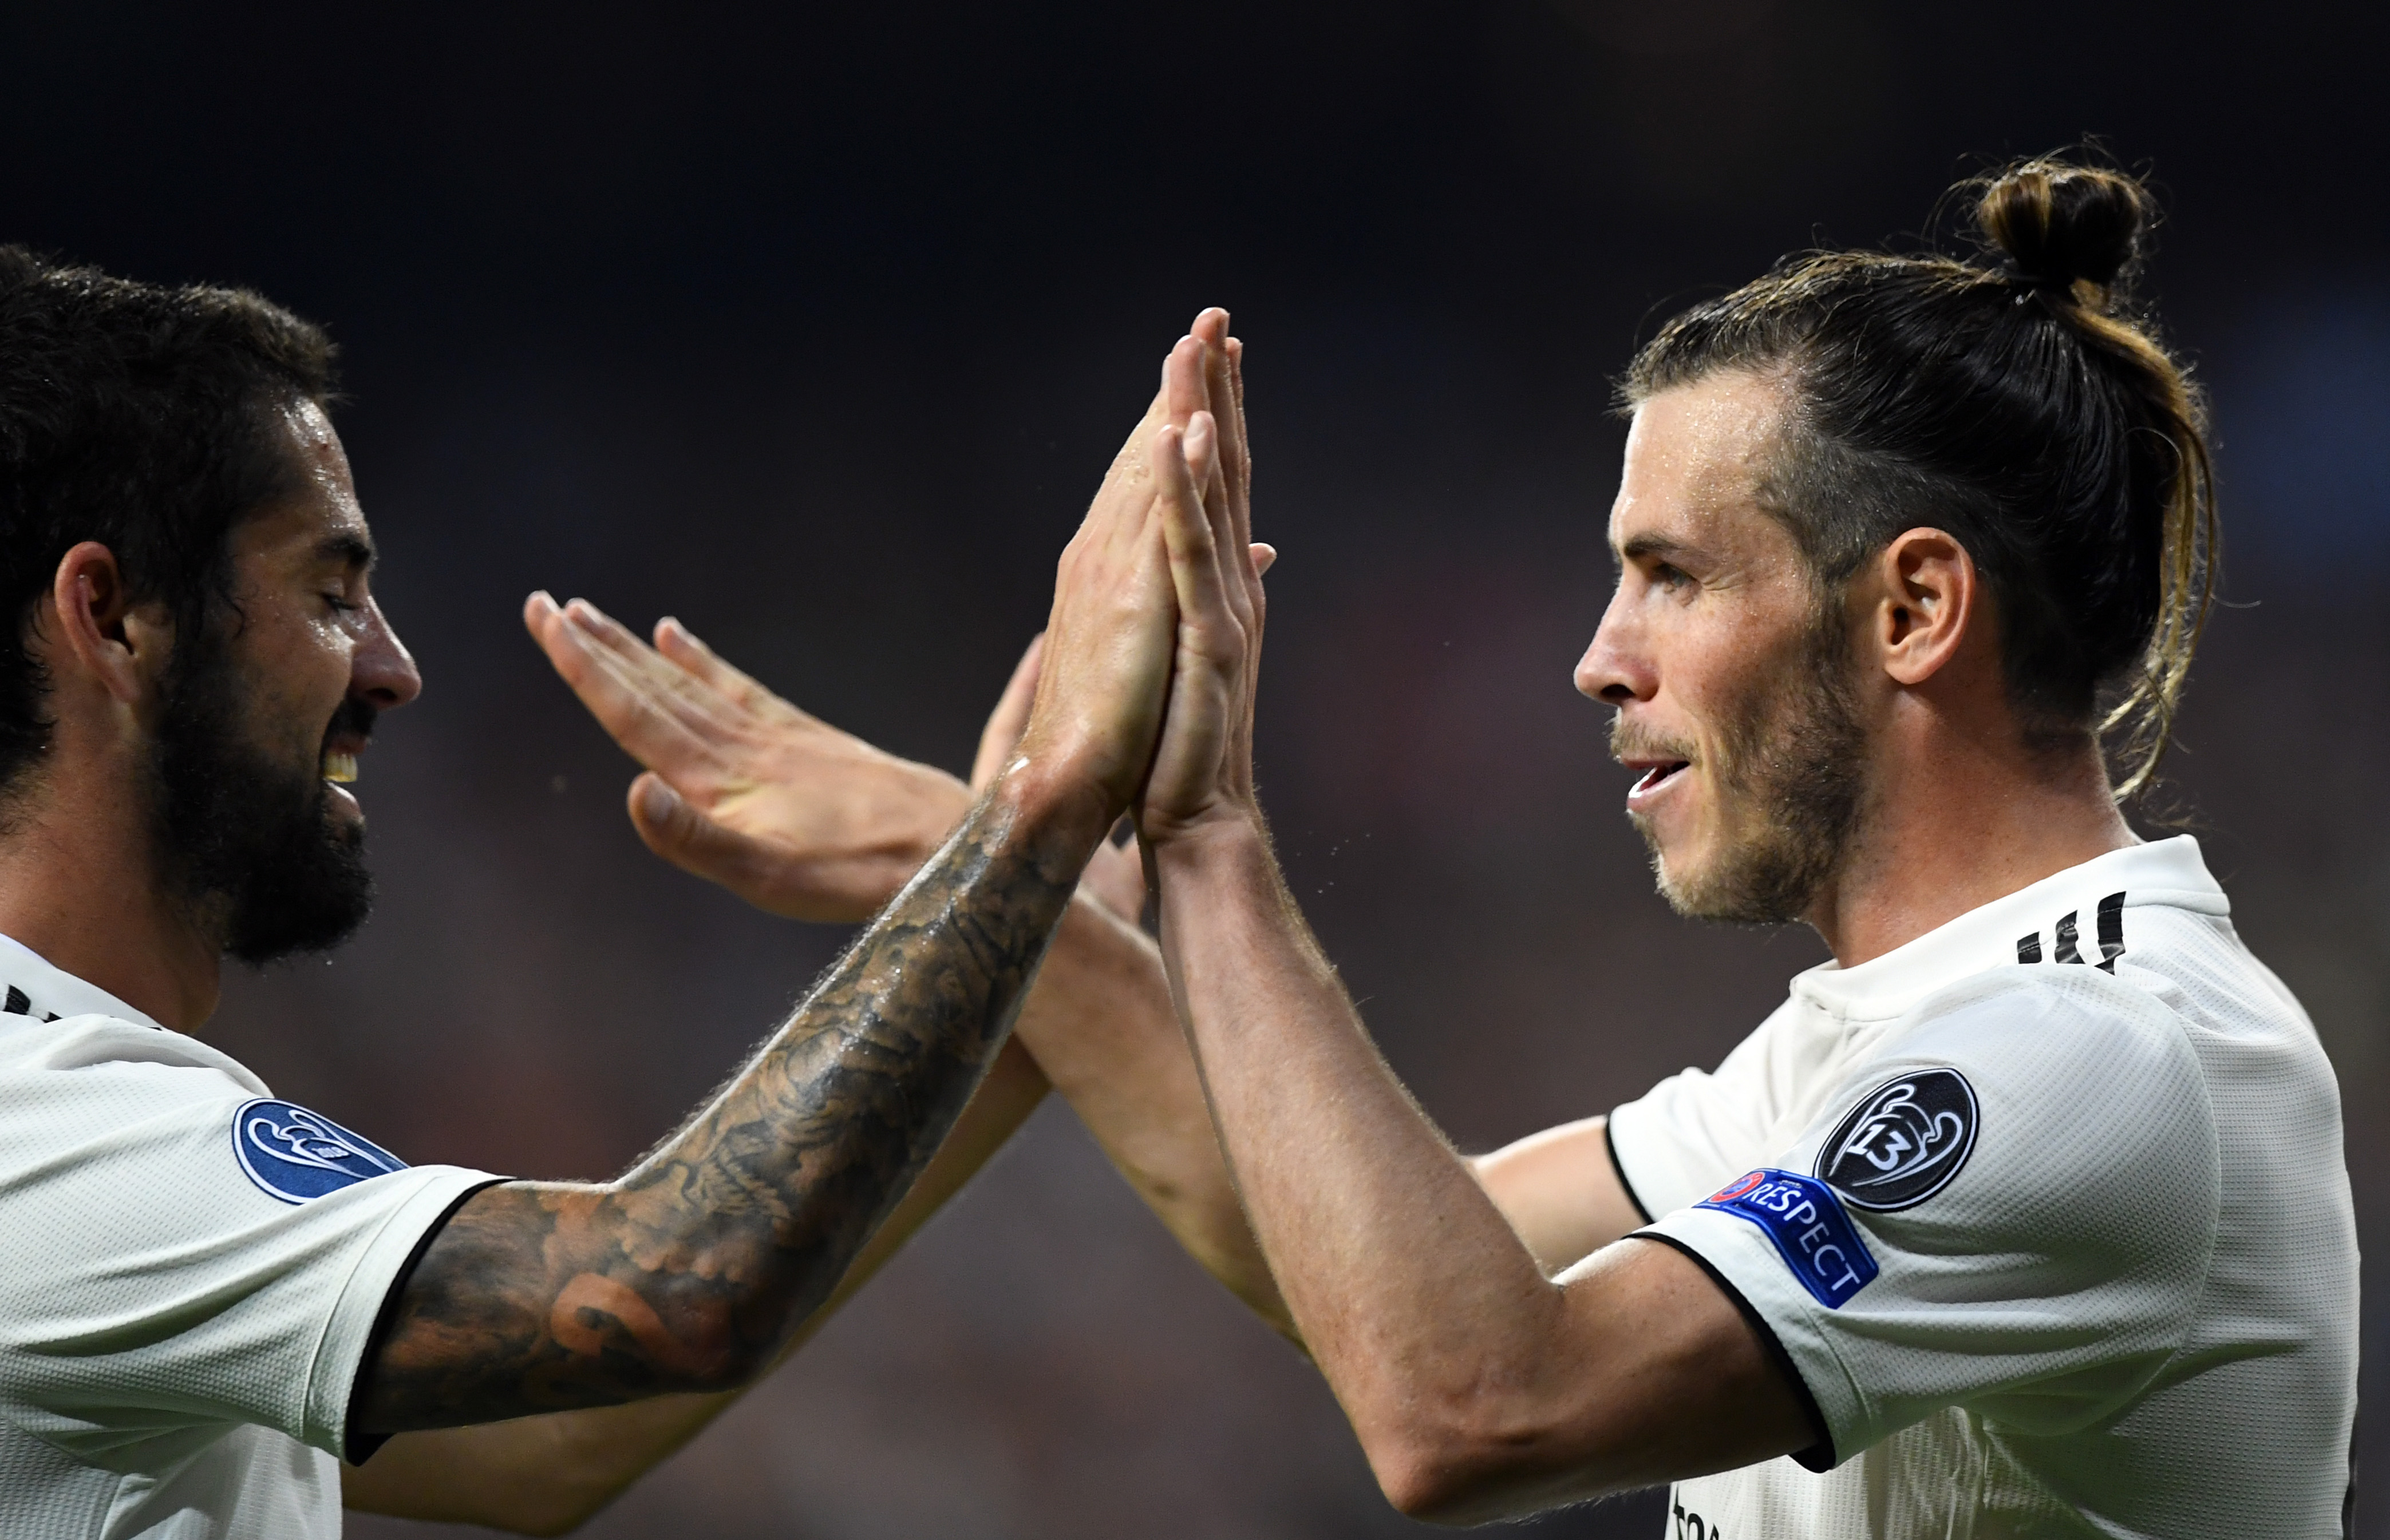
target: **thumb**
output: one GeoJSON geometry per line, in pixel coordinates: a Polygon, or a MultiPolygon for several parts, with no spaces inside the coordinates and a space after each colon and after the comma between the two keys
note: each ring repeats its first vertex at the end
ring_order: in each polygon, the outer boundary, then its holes
{"type": "Polygon", "coordinates": [[[744,897],[758,869],[760,853],[753,839],[732,830],[701,814],[656,773],[644,772],[632,782],[627,797],[628,810],[636,832],[653,853],[695,876],[715,882],[744,897]]]}

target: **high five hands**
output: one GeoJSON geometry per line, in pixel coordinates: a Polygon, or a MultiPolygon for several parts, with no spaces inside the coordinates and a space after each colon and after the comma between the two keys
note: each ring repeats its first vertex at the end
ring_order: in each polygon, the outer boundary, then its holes
{"type": "MultiPolygon", "coordinates": [[[[636,829],[657,854],[777,916],[848,923],[867,918],[911,876],[989,780],[1014,761],[1035,701],[1057,699],[1046,681],[1044,636],[1033,641],[989,719],[968,787],[944,772],[892,755],[798,709],[719,657],[677,620],[659,621],[650,645],[582,598],[560,605],[542,592],[526,601],[524,622],[559,674],[613,738],[646,768],[629,788],[628,809],[636,829]]],[[[1156,834],[1184,825],[1190,770],[1240,765],[1236,785],[1249,798],[1252,675],[1261,634],[1261,576],[1276,554],[1266,545],[1251,545],[1249,562],[1220,562],[1220,553],[1248,548],[1250,467],[1241,407],[1240,343],[1228,336],[1226,312],[1207,309],[1165,362],[1163,387],[1116,457],[1058,575],[1099,585],[1123,574],[1117,549],[1089,550],[1092,525],[1126,543],[1126,569],[1148,568],[1133,599],[1110,616],[1141,640],[1109,660],[1138,671],[1139,688],[1165,688],[1182,664],[1200,685],[1169,708],[1172,747],[1163,771],[1172,792],[1156,834]],[[1160,673],[1150,648],[1170,635],[1169,673],[1160,673]],[[1180,470],[1158,476],[1165,432],[1180,470]],[[1218,666],[1241,645],[1241,675],[1218,666]],[[1181,605],[1182,580],[1196,602],[1181,605]]],[[[1087,866],[1086,891],[1132,922],[1143,905],[1146,881],[1134,851],[1104,846],[1087,866]]],[[[1095,664],[1082,635],[1074,679],[1095,664]]],[[[1073,592],[1074,624],[1093,622],[1073,592]]]]}
{"type": "Polygon", "coordinates": [[[1200,366],[1205,405],[1191,411],[1174,459],[1157,443],[1156,465],[1166,469],[1160,504],[1177,624],[1171,686],[1162,734],[1137,815],[1140,835],[1150,845],[1194,836],[1214,822],[1258,818],[1252,767],[1253,708],[1266,607],[1262,577],[1277,558],[1274,548],[1251,541],[1251,463],[1244,418],[1240,341],[1227,335],[1228,315],[1215,307],[1199,315],[1194,331],[1173,351],[1171,370],[1189,362],[1200,366]]]}
{"type": "Polygon", "coordinates": [[[1261,575],[1276,553],[1250,542],[1250,466],[1241,404],[1241,344],[1227,335],[1227,313],[1211,308],[1171,351],[1153,410],[1124,447],[1061,560],[1030,719],[1009,771],[1036,773],[1043,767],[1084,777],[1110,812],[1128,810],[1149,842],[1185,837],[1212,821],[1252,812],[1251,734],[1253,686],[1264,617],[1261,575]]]}

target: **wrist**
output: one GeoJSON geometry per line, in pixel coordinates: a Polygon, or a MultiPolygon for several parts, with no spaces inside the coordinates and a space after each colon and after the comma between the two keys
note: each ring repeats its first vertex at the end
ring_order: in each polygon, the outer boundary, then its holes
{"type": "Polygon", "coordinates": [[[992,804],[1003,810],[1014,826],[1042,843],[1050,842],[1069,850],[1082,866],[1118,819],[1120,810],[1100,783],[1030,756],[1017,756],[996,775],[987,793],[992,804]]]}
{"type": "Polygon", "coordinates": [[[1175,822],[1164,828],[1142,828],[1139,832],[1151,853],[1157,879],[1166,880],[1175,876],[1182,879],[1255,866],[1274,867],[1274,853],[1267,828],[1257,809],[1245,806],[1225,807],[1194,820],[1175,822]]]}

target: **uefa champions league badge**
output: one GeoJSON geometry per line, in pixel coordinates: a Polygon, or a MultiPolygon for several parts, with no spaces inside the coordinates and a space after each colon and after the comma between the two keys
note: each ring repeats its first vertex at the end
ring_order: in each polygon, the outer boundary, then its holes
{"type": "Polygon", "coordinates": [[[233,1144],[241,1167],[261,1189],[282,1202],[299,1204],[377,1176],[405,1169],[405,1163],[373,1143],[315,1112],[280,1099],[254,1099],[239,1107],[233,1119],[233,1144]]]}
{"type": "Polygon", "coordinates": [[[1977,1098],[1968,1080],[1955,1068],[1935,1067],[1911,1072],[1882,1084],[1863,1097],[1821,1145],[1814,1173],[1854,1207],[1883,1213],[1917,1206],[1944,1189],[1966,1163],[1975,1142],[1981,1117],[1977,1098]]]}
{"type": "Polygon", "coordinates": [[[1831,1190],[1812,1177],[1765,1167],[1749,1174],[1695,1206],[1732,1214],[1760,1227],[1802,1286],[1825,1307],[1837,1310],[1879,1275],[1880,1268],[1831,1190]]]}

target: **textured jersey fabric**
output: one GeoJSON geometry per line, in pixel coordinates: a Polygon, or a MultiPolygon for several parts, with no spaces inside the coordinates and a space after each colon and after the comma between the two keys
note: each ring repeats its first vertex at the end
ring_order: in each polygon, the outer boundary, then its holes
{"type": "Polygon", "coordinates": [[[1670,1535],[1712,1540],[2053,1536],[2316,1540],[2341,1534],[2357,1371],[2358,1256],[2335,1079],[2301,1007],[2242,943],[2191,837],[2112,853],[2019,891],[1858,968],[1818,967],[1794,979],[1790,998],[1713,1073],[1687,1070],[1611,1117],[1619,1172],[1653,1223],[1640,1234],[1689,1251],[1765,1326],[1815,1405],[1827,1442],[1802,1456],[1677,1483],[1670,1535]]]}
{"type": "MultiPolygon", "coordinates": [[[[273,1127],[289,1128],[292,1113],[237,1060],[149,1019],[2,936],[0,943],[0,1231],[8,1236],[6,1266],[0,1268],[0,1535],[8,1540],[322,1540],[341,1533],[338,1466],[352,1387],[370,1332],[392,1284],[418,1243],[462,1196],[496,1177],[449,1166],[405,1167],[360,1180],[318,1159],[321,1196],[277,1195],[270,1187],[273,1127]],[[266,1151],[243,1163],[237,1114],[263,1107],[266,1151]]],[[[345,1133],[315,1118],[309,1130],[345,1133]]]]}

